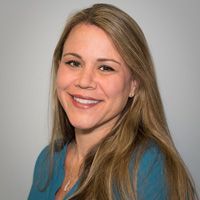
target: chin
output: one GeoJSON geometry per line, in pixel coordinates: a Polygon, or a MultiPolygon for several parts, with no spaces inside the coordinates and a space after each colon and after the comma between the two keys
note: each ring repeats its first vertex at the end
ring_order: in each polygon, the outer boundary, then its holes
{"type": "Polygon", "coordinates": [[[87,124],[79,123],[75,123],[71,122],[72,126],[76,129],[84,131],[87,131],[95,129],[95,126],[91,124],[85,123],[87,124]]]}

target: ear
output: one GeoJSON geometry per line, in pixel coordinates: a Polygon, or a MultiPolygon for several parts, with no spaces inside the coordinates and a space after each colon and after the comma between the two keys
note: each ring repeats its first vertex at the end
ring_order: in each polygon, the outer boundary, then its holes
{"type": "Polygon", "coordinates": [[[130,98],[134,97],[135,93],[136,90],[138,86],[138,82],[136,80],[132,80],[131,82],[131,86],[129,96],[130,98]]]}

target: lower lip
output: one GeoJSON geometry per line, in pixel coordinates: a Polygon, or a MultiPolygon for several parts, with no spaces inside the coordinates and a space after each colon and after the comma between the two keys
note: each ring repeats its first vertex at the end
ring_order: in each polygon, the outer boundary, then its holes
{"type": "Polygon", "coordinates": [[[83,109],[88,109],[93,107],[99,104],[100,102],[92,104],[83,104],[79,102],[78,102],[75,100],[74,99],[72,96],[71,100],[72,98],[72,102],[75,107],[83,109]]]}

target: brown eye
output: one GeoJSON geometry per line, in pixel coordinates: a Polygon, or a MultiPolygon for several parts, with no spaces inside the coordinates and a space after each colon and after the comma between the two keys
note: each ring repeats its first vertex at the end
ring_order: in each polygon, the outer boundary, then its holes
{"type": "Polygon", "coordinates": [[[71,60],[64,63],[72,67],[79,67],[80,65],[80,63],[79,62],[74,60],[71,60]]]}
{"type": "Polygon", "coordinates": [[[113,68],[107,65],[102,65],[98,68],[102,71],[109,71],[107,72],[111,71],[115,71],[113,68]]]}

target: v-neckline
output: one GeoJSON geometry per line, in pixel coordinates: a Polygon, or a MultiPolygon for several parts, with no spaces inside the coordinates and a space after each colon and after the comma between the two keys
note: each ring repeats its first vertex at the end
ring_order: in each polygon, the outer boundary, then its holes
{"type": "MultiPolygon", "coordinates": [[[[57,187],[57,189],[55,193],[55,196],[57,192],[60,188],[64,180],[65,176],[65,160],[67,155],[68,147],[69,144],[67,144],[62,148],[64,149],[60,151],[62,151],[61,153],[60,168],[61,172],[58,174],[63,177],[60,178],[58,189],[57,187]]],[[[66,199],[72,195],[77,189],[80,181],[80,179],[77,179],[77,180],[65,195],[64,198],[65,199],[66,199]]]]}

